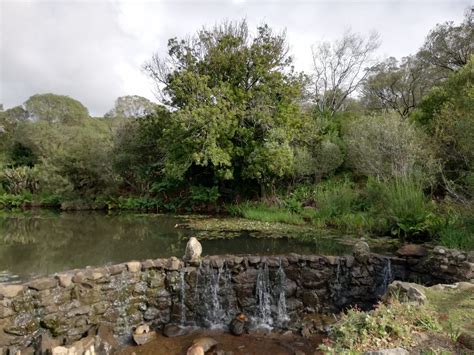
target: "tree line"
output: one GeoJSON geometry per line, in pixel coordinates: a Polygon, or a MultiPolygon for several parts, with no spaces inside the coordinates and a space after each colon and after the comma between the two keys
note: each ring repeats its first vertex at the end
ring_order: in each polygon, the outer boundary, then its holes
{"type": "Polygon", "coordinates": [[[320,43],[312,47],[313,69],[310,73],[296,72],[284,32],[276,32],[267,25],[258,26],[252,33],[245,21],[225,22],[210,28],[205,28],[186,38],[170,38],[166,55],[155,54],[142,68],[154,80],[159,105],[139,96],[121,97],[104,117],[91,117],[86,107],[71,97],[49,94],[33,95],[21,106],[0,111],[0,182],[5,195],[29,194],[42,197],[43,204],[73,201],[124,201],[128,198],[160,201],[160,205],[178,209],[192,202],[196,205],[219,201],[229,203],[255,199],[278,204],[278,196],[302,185],[315,185],[344,176],[360,186],[370,179],[381,182],[414,181],[425,196],[440,200],[447,199],[468,206],[474,195],[474,130],[473,55],[474,31],[472,10],[468,10],[462,23],[447,22],[433,27],[417,53],[400,59],[390,58],[380,61],[374,56],[381,43],[377,32],[366,36],[348,31],[337,41],[320,43]]]}

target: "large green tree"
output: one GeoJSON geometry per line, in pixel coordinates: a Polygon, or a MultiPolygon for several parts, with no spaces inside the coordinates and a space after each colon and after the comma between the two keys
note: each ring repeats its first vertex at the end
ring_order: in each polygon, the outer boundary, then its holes
{"type": "Polygon", "coordinates": [[[259,26],[254,36],[250,34],[246,21],[236,22],[226,22],[211,29],[203,29],[187,40],[170,39],[168,43],[168,54],[165,58],[156,54],[144,67],[157,84],[162,100],[175,111],[170,125],[164,129],[167,150],[165,168],[167,175],[182,179],[187,176],[207,176],[215,182],[236,179],[257,180],[262,188],[273,185],[274,180],[291,172],[293,153],[291,144],[299,123],[299,107],[297,103],[302,89],[301,77],[294,74],[284,33],[275,33],[266,25],[259,26]]]}
{"type": "Polygon", "coordinates": [[[51,93],[46,94],[39,94],[32,96],[24,103],[24,107],[28,113],[30,118],[37,120],[43,120],[52,123],[66,123],[66,124],[79,122],[90,117],[87,109],[83,104],[76,100],[67,96],[53,94],[51,93]]]}
{"type": "Polygon", "coordinates": [[[154,112],[156,104],[155,104],[146,98],[136,95],[130,95],[126,96],[123,96],[116,99],[114,106],[110,111],[105,114],[104,118],[137,118],[144,117],[154,112]]]}

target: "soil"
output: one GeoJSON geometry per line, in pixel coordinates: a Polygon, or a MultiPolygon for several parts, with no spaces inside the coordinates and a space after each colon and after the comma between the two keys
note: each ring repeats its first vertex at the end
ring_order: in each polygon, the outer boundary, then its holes
{"type": "Polygon", "coordinates": [[[192,345],[193,340],[202,337],[212,337],[219,343],[214,347],[205,354],[230,354],[235,355],[239,354],[254,355],[272,354],[273,355],[314,354],[319,354],[319,352],[315,352],[322,340],[322,336],[314,336],[310,338],[305,338],[291,334],[283,334],[272,332],[254,332],[240,336],[235,336],[220,330],[198,329],[184,336],[168,338],[159,333],[156,339],[144,345],[140,346],[130,345],[120,351],[120,355],[144,354],[145,355],[177,355],[186,354],[187,349],[192,345]]]}

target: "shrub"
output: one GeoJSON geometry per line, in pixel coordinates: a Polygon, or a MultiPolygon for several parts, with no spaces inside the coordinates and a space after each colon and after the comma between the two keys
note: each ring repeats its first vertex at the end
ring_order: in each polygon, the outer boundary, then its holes
{"type": "Polygon", "coordinates": [[[367,193],[370,204],[374,206],[372,209],[373,213],[378,214],[387,220],[389,230],[392,235],[396,235],[402,239],[423,240],[428,238],[431,233],[430,228],[434,214],[434,205],[425,197],[421,184],[411,179],[397,179],[387,182],[383,182],[372,179],[367,184],[367,193]]]}
{"type": "Polygon", "coordinates": [[[350,123],[345,131],[344,140],[347,146],[349,164],[357,173],[367,176],[372,176],[384,179],[399,178],[406,178],[417,176],[426,178],[431,177],[435,170],[436,164],[424,133],[414,125],[396,115],[385,115],[377,117],[363,117],[350,123]]]}
{"type": "Polygon", "coordinates": [[[3,170],[0,174],[0,183],[6,191],[12,194],[18,194],[24,192],[34,193],[39,189],[39,184],[37,170],[33,168],[26,166],[20,166],[15,168],[8,168],[3,170]]]}
{"type": "Polygon", "coordinates": [[[431,331],[440,331],[441,327],[437,321],[434,312],[423,306],[404,304],[394,301],[391,305],[380,304],[374,311],[363,312],[356,308],[350,309],[332,329],[330,333],[330,339],[326,340],[320,348],[325,351],[333,353],[344,353],[350,350],[356,353],[363,352],[369,350],[384,348],[393,348],[399,346],[408,346],[412,344],[413,340],[413,336],[416,332],[431,331]]]}

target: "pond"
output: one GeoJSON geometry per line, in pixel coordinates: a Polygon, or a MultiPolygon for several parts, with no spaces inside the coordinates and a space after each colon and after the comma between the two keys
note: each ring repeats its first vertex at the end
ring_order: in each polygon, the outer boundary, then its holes
{"type": "MultiPolygon", "coordinates": [[[[0,212],[0,282],[20,282],[36,276],[51,274],[62,271],[89,266],[100,266],[134,260],[175,256],[181,257],[184,253],[186,242],[190,235],[199,235],[199,231],[191,228],[179,228],[183,223],[183,218],[175,216],[131,213],[110,214],[99,212],[63,212],[47,210],[33,210],[25,212],[0,212]]],[[[307,238],[303,241],[289,236],[276,238],[264,237],[244,230],[236,236],[235,231],[227,237],[226,232],[222,231],[222,238],[215,238],[201,241],[204,255],[235,254],[257,254],[274,255],[291,253],[338,255],[350,252],[351,248],[332,238],[307,238]]]]}

